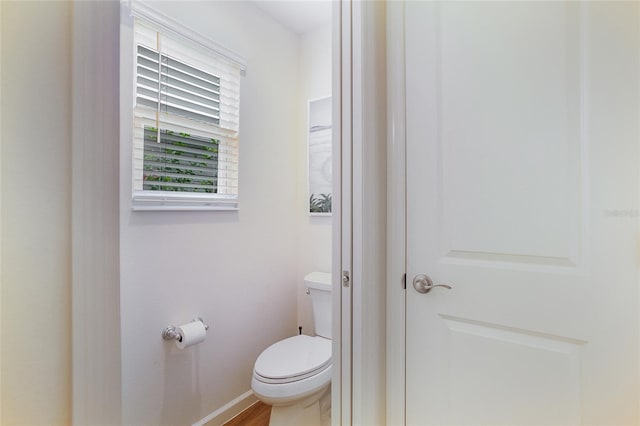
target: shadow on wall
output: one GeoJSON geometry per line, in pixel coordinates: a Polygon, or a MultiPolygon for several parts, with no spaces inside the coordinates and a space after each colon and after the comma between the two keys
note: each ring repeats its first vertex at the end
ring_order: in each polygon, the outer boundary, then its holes
{"type": "MultiPolygon", "coordinates": [[[[198,347],[193,347],[182,350],[178,349],[172,342],[165,347],[164,360],[164,385],[162,411],[160,419],[162,425],[179,425],[184,424],[185,420],[202,412],[201,401],[200,375],[197,367],[200,362],[200,352],[198,347]],[[175,407],[182,407],[176,411],[175,407]]],[[[191,422],[199,420],[195,417],[191,422]]]]}
{"type": "Polygon", "coordinates": [[[232,224],[239,223],[240,211],[220,211],[213,213],[209,211],[190,211],[188,215],[178,211],[164,211],[162,212],[137,212],[131,215],[128,224],[131,226],[157,226],[178,225],[182,226],[187,225],[209,225],[213,223],[217,223],[232,224]]]}

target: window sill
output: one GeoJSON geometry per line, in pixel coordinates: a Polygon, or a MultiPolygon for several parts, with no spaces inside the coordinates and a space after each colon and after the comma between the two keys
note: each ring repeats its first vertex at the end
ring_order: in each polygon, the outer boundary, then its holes
{"type": "Polygon", "coordinates": [[[239,209],[237,197],[231,196],[215,195],[217,196],[194,194],[177,194],[174,192],[162,192],[138,191],[133,193],[132,202],[132,211],[236,211],[239,209]]]}

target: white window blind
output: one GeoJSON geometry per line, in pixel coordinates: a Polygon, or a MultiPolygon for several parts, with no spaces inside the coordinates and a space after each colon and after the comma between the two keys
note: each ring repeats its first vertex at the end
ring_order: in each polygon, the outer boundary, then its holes
{"type": "Polygon", "coordinates": [[[236,208],[238,200],[238,167],[240,66],[174,33],[169,34],[137,18],[134,22],[135,60],[135,97],[133,143],[133,209],[223,209],[236,208]]]}

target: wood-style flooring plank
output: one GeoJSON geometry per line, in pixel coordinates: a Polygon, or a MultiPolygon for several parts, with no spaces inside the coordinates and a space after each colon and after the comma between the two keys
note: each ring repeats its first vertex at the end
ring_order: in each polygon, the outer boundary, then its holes
{"type": "Polygon", "coordinates": [[[227,422],[222,426],[268,426],[271,412],[271,406],[265,404],[260,401],[257,402],[227,422]]]}

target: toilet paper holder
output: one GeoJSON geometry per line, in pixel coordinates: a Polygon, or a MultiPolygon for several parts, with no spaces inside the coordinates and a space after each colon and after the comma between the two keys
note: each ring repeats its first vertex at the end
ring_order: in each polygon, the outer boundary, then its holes
{"type": "MultiPolygon", "coordinates": [[[[170,325],[163,329],[162,334],[162,339],[169,341],[174,340],[181,341],[181,338],[176,326],[170,325]]],[[[209,325],[205,323],[201,317],[196,317],[191,322],[199,321],[203,323],[205,330],[209,330],[209,325]]]]}

